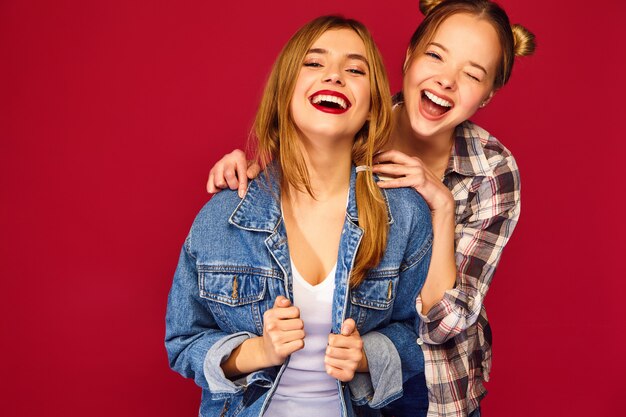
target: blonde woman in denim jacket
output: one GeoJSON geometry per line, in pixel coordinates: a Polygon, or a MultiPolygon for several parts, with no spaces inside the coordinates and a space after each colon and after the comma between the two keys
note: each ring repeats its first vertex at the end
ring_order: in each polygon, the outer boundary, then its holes
{"type": "Polygon", "coordinates": [[[417,315],[412,303],[426,279],[431,253],[432,233],[429,210],[423,198],[409,189],[379,190],[371,170],[373,154],[381,149],[389,135],[391,116],[389,89],[381,58],[367,30],[358,22],[336,17],[323,17],[310,22],[295,34],[278,57],[268,81],[255,123],[259,158],[266,171],[250,183],[244,198],[229,190],[216,195],[199,213],[183,246],[168,301],[166,324],[166,346],[172,369],[194,380],[202,389],[200,416],[319,416],[352,416],[359,405],[375,410],[402,396],[402,383],[423,371],[423,358],[416,341],[417,315]],[[303,298],[302,285],[311,289],[328,285],[329,297],[319,302],[303,298]],[[291,376],[304,373],[315,383],[300,383],[291,376]],[[307,365],[306,369],[296,369],[295,363],[307,365]],[[312,321],[322,326],[307,327],[312,321]],[[300,310],[298,300],[308,308],[300,310]]]}
{"type": "MultiPolygon", "coordinates": [[[[384,410],[387,415],[417,417],[428,416],[479,417],[479,401],[487,394],[483,382],[488,380],[491,363],[491,331],[483,303],[503,249],[513,232],[520,213],[520,174],[513,156],[494,136],[468,120],[478,109],[487,105],[497,91],[508,82],[515,57],[530,55],[534,50],[534,36],[521,25],[511,25],[504,10],[490,0],[420,0],[420,8],[426,16],[411,38],[403,70],[403,91],[394,98],[394,128],[387,152],[375,156],[374,172],[385,176],[387,180],[378,183],[381,188],[412,187],[423,196],[431,209],[434,235],[432,263],[427,280],[415,305],[421,317],[419,330],[426,371],[405,384],[404,397],[384,410]]],[[[255,165],[247,166],[243,152],[235,151],[222,159],[211,171],[207,188],[211,193],[226,187],[244,189],[247,176],[254,177],[259,168],[255,165]]]]}

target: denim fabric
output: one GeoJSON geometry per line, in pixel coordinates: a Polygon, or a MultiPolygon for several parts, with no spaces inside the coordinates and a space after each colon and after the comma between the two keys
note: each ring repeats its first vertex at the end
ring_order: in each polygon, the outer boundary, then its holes
{"type": "Polygon", "coordinates": [[[393,370],[401,369],[402,363],[393,342],[384,335],[377,331],[373,331],[362,336],[364,344],[364,350],[368,359],[369,373],[356,373],[349,385],[353,401],[355,405],[367,405],[374,408],[379,408],[383,405],[401,396],[402,392],[401,373],[395,373],[394,375],[388,376],[385,370],[393,370]],[[387,352],[387,355],[380,355],[376,352],[387,352]]]}
{"type": "Polygon", "coordinates": [[[409,379],[403,386],[404,391],[404,395],[397,400],[392,402],[382,410],[382,415],[386,417],[427,417],[429,403],[428,398],[428,391],[425,379],[425,374],[422,372],[409,379]]]}
{"type": "MultiPolygon", "coordinates": [[[[259,416],[263,414],[286,365],[254,372],[234,382],[225,377],[219,365],[235,348],[248,338],[263,334],[263,313],[272,307],[276,297],[280,295],[292,299],[292,279],[287,237],[281,214],[278,183],[274,175],[261,175],[250,183],[246,196],[240,200],[235,191],[225,190],[214,196],[199,213],[183,246],[168,300],[165,343],[171,368],[186,377],[193,378],[202,389],[200,416],[259,416]]],[[[423,354],[416,342],[415,323],[417,317],[414,301],[427,275],[432,242],[432,232],[429,209],[421,197],[411,189],[397,189],[384,192],[388,207],[389,234],[386,252],[379,265],[370,271],[361,285],[352,291],[348,287],[348,279],[363,232],[358,226],[358,217],[354,195],[355,173],[353,166],[346,217],[339,246],[332,313],[332,333],[340,333],[341,325],[346,318],[353,318],[364,341],[368,359],[372,364],[370,386],[354,381],[355,386],[338,383],[338,394],[343,405],[342,416],[353,416],[350,388],[357,392],[369,388],[371,397],[357,399],[370,406],[381,407],[398,397],[402,390],[402,382],[423,371],[423,354]]]]}

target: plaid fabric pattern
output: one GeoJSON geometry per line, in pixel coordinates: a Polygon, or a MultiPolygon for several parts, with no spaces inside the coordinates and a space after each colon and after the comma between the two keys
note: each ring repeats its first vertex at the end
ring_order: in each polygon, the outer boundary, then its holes
{"type": "MultiPolygon", "coordinates": [[[[482,381],[488,381],[491,362],[491,332],[483,303],[502,251],[511,235],[519,217],[520,207],[520,184],[518,168],[512,155],[501,143],[486,131],[471,122],[467,121],[458,126],[455,133],[456,138],[444,181],[453,194],[456,204],[456,227],[455,231],[457,274],[457,286],[446,292],[443,299],[430,310],[427,315],[421,315],[418,343],[421,343],[425,359],[425,372],[429,395],[429,417],[465,417],[479,406],[479,401],[487,394],[482,381]]],[[[422,310],[421,300],[419,296],[416,302],[417,312],[422,310]]]]}

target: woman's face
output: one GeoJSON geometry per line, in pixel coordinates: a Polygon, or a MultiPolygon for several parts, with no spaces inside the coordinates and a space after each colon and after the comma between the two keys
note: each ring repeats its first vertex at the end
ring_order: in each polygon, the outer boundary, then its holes
{"type": "Polygon", "coordinates": [[[421,137],[430,137],[441,134],[452,134],[455,127],[472,116],[482,103],[486,103],[492,97],[495,73],[501,53],[498,35],[491,24],[468,14],[458,13],[447,18],[441,24],[424,52],[417,52],[411,59],[404,75],[403,88],[406,109],[412,130],[421,137]]]}
{"type": "Polygon", "coordinates": [[[370,74],[365,45],[357,33],[349,29],[327,30],[314,42],[306,55],[296,83],[290,106],[292,117],[300,133],[311,139],[320,138],[347,139],[351,141],[368,119],[370,107],[370,74]]]}

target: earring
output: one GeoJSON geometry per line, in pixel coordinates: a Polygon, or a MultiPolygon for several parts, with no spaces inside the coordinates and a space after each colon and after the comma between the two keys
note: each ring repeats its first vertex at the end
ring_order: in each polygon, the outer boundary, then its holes
{"type": "Polygon", "coordinates": [[[487,102],[482,102],[484,103],[481,103],[479,107],[482,108],[484,108],[487,104],[487,102]]]}

